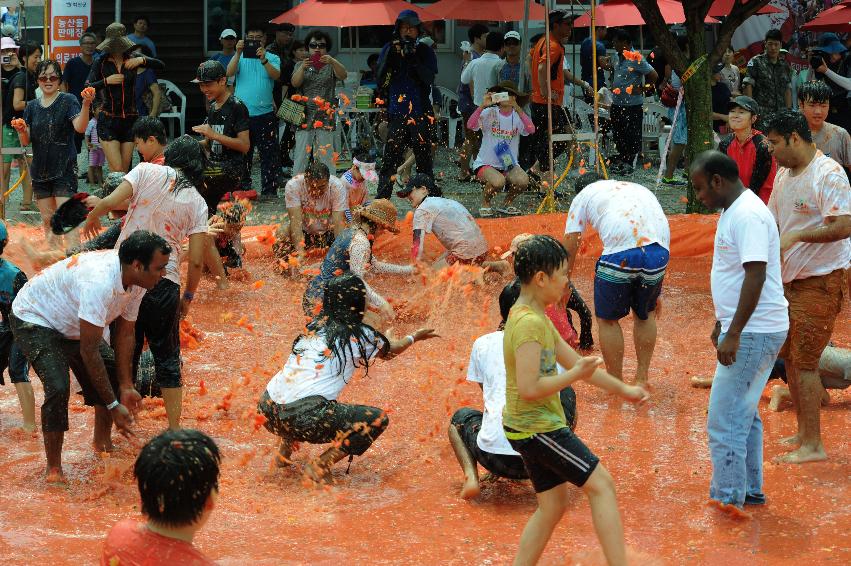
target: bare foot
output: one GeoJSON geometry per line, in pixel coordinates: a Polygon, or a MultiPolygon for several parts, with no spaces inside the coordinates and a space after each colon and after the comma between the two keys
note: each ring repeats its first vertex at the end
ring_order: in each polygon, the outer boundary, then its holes
{"type": "Polygon", "coordinates": [[[783,445],[796,446],[800,446],[801,442],[799,435],[795,433],[795,435],[781,439],[779,443],[783,445]]]}
{"type": "Polygon", "coordinates": [[[45,476],[46,482],[49,484],[63,485],[67,482],[63,472],[61,468],[47,468],[45,476]]]}
{"type": "Polygon", "coordinates": [[[24,423],[21,428],[25,432],[30,434],[34,434],[36,430],[36,424],[34,423],[24,423]]]}
{"type": "Polygon", "coordinates": [[[284,468],[289,467],[292,463],[291,456],[293,449],[291,443],[285,440],[282,440],[278,452],[275,457],[275,463],[280,468],[284,468]]]}
{"type": "Polygon", "coordinates": [[[734,519],[741,520],[751,519],[752,515],[743,509],[732,504],[726,504],[713,499],[709,501],[709,505],[725,513],[734,519]]]}
{"type": "Polygon", "coordinates": [[[715,376],[709,377],[693,376],[690,380],[691,386],[695,388],[710,388],[712,385],[715,376]]]}
{"type": "Polygon", "coordinates": [[[330,469],[323,469],[318,462],[312,462],[305,465],[304,471],[304,475],[315,484],[328,484],[332,483],[332,477],[330,469]]]}
{"type": "Polygon", "coordinates": [[[648,382],[648,378],[646,376],[644,377],[638,377],[637,375],[634,385],[644,388],[649,390],[648,382]]]}
{"type": "Polygon", "coordinates": [[[461,498],[465,500],[470,500],[480,495],[480,489],[479,482],[477,478],[469,477],[465,482],[461,489],[460,494],[461,498]]]}
{"type": "Polygon", "coordinates": [[[92,445],[95,452],[99,454],[104,452],[109,453],[114,452],[114,445],[112,442],[111,438],[106,440],[94,440],[92,445]]]}
{"type": "Polygon", "coordinates": [[[820,444],[816,447],[802,446],[795,450],[784,455],[774,458],[775,463],[784,463],[799,464],[827,460],[828,458],[822,444],[820,444]]]}

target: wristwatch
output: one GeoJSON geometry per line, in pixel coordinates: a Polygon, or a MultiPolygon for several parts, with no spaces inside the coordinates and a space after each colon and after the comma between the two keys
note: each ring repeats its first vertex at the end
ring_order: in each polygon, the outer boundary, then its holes
{"type": "Polygon", "coordinates": [[[261,64],[265,66],[268,62],[268,59],[264,59],[260,60],[261,64]]]}

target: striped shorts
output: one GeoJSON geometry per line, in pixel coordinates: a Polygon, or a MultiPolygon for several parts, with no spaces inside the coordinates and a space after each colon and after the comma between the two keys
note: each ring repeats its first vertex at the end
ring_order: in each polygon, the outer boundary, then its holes
{"type": "Polygon", "coordinates": [[[651,312],[655,310],[657,300],[661,292],[664,277],[669,259],[669,251],[658,243],[601,256],[597,263],[595,272],[594,293],[595,316],[604,320],[618,320],[627,316],[631,309],[639,319],[646,320],[651,312]]]}
{"type": "Polygon", "coordinates": [[[593,472],[599,462],[599,458],[591,452],[581,439],[573,433],[569,427],[564,427],[554,431],[534,434],[528,438],[516,440],[508,438],[512,448],[521,455],[536,493],[542,493],[558,486],[565,482],[569,482],[578,487],[583,486],[593,472]]]}

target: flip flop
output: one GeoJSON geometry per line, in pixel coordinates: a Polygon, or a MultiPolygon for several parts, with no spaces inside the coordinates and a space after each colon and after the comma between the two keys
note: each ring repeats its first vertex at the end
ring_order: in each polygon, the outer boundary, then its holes
{"type": "Polygon", "coordinates": [[[522,215],[522,211],[513,206],[507,206],[507,207],[495,209],[501,214],[504,214],[510,216],[517,216],[522,215]]]}
{"type": "Polygon", "coordinates": [[[487,207],[483,207],[479,209],[479,216],[482,218],[490,218],[494,216],[494,212],[493,208],[487,207]]]}

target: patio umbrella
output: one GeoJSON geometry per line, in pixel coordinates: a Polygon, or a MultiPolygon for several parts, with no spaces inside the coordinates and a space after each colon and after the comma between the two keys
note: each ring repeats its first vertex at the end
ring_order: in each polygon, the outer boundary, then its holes
{"type": "Polygon", "coordinates": [[[402,0],[308,0],[301,4],[271,20],[271,23],[289,23],[299,26],[315,26],[354,27],[380,25],[393,25],[399,13],[405,10],[414,10],[419,16],[421,21],[431,21],[444,19],[429,10],[402,0]]]}
{"type": "Polygon", "coordinates": [[[851,31],[851,3],[847,2],[843,2],[822,12],[812,20],[802,26],[803,30],[818,32],[844,32],[851,31]]]}
{"type": "MultiPolygon", "coordinates": [[[[599,4],[596,9],[596,26],[601,27],[640,26],[645,24],[642,16],[631,0],[612,0],[603,4],[599,4]]],[[[682,4],[675,0],[658,0],[657,4],[666,23],[673,24],[686,22],[682,4]]],[[[574,23],[574,27],[591,27],[590,9],[577,19],[574,23]]],[[[707,16],[705,23],[719,23],[716,19],[707,16]]]]}
{"type": "MultiPolygon", "coordinates": [[[[709,10],[708,15],[714,17],[724,17],[730,14],[734,5],[737,0],[715,0],[709,10]]],[[[785,11],[769,4],[768,3],[756,12],[757,15],[761,15],[773,13],[782,13],[785,11]]],[[[743,0],[743,4],[747,4],[748,0],[743,0]]]]}
{"type": "MultiPolygon", "coordinates": [[[[440,15],[442,19],[454,20],[520,22],[524,20],[524,9],[526,2],[522,0],[441,0],[429,6],[429,12],[440,15]]],[[[530,3],[528,20],[545,20],[544,6],[536,3],[530,3]]]]}

